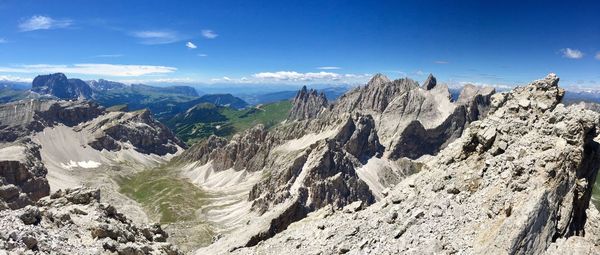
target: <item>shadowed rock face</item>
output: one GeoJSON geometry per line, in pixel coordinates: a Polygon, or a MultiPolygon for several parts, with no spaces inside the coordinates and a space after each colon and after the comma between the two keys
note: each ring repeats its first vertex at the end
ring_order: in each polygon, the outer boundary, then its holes
{"type": "Polygon", "coordinates": [[[429,74],[429,75],[426,80],[425,80],[421,86],[422,88],[426,90],[430,90],[434,88],[437,84],[437,79],[431,74],[429,74]]]}
{"type": "Polygon", "coordinates": [[[328,106],[328,102],[324,93],[319,93],[313,89],[307,90],[307,86],[303,86],[301,90],[297,94],[293,101],[293,106],[288,115],[288,120],[298,120],[309,119],[317,117],[322,110],[328,106]]]}
{"type": "Polygon", "coordinates": [[[46,178],[47,170],[42,163],[39,151],[40,146],[28,140],[22,140],[17,143],[0,148],[0,210],[4,208],[17,209],[31,204],[41,198],[48,195],[50,191],[50,187],[46,178]]]}
{"type": "Polygon", "coordinates": [[[40,75],[35,78],[32,83],[32,91],[41,94],[46,94],[54,96],[61,99],[71,100],[74,99],[88,99],[92,97],[92,90],[87,83],[79,79],[68,79],[63,73],[54,73],[56,74],[40,75]]]}

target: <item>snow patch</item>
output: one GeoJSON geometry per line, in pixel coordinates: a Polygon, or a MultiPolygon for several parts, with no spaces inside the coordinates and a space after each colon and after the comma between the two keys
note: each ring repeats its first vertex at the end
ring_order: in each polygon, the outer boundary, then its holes
{"type": "Polygon", "coordinates": [[[71,170],[70,169],[77,167],[89,169],[90,168],[96,168],[102,165],[101,163],[94,161],[90,160],[86,161],[82,161],[76,162],[72,160],[70,160],[67,164],[61,163],[60,164],[61,167],[71,170]]]}

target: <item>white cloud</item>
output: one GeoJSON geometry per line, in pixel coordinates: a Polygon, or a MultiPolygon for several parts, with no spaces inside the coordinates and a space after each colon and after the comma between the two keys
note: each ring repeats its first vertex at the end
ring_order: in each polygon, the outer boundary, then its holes
{"type": "Polygon", "coordinates": [[[197,56],[202,57],[206,57],[209,55],[201,53],[199,54],[197,54],[197,56]]]}
{"type": "Polygon", "coordinates": [[[580,50],[568,48],[564,48],[566,49],[561,49],[562,54],[563,52],[563,57],[573,59],[581,59],[583,56],[584,55],[580,50]]]}
{"type": "Polygon", "coordinates": [[[201,32],[202,36],[209,39],[213,39],[217,37],[218,37],[218,33],[217,35],[214,31],[210,30],[202,30],[201,32]]]}
{"type": "Polygon", "coordinates": [[[187,42],[186,45],[187,48],[192,49],[196,49],[197,47],[194,43],[190,42],[187,42]]]}
{"type": "Polygon", "coordinates": [[[442,60],[438,60],[433,62],[436,64],[447,64],[450,62],[442,60]]]}
{"type": "Polygon", "coordinates": [[[600,60],[600,52],[597,52],[595,56],[595,59],[600,60]]]}
{"type": "Polygon", "coordinates": [[[175,72],[178,68],[163,66],[141,65],[126,65],[104,64],[89,64],[60,65],[37,64],[35,65],[23,65],[15,67],[0,67],[0,73],[54,73],[59,72],[73,74],[95,75],[112,76],[120,76],[124,77],[131,76],[139,76],[151,74],[163,74],[175,72]]]}
{"type": "Polygon", "coordinates": [[[139,79],[124,79],[116,80],[119,82],[127,84],[155,84],[176,83],[197,83],[202,82],[188,77],[183,77],[179,78],[161,78],[139,79]]]}
{"type": "Polygon", "coordinates": [[[25,20],[18,25],[20,30],[20,31],[27,32],[25,31],[43,30],[61,28],[65,28],[72,25],[72,21],[68,19],[59,19],[59,20],[51,18],[52,17],[37,15],[39,16],[33,16],[30,18],[25,20]]]}
{"type": "Polygon", "coordinates": [[[173,42],[181,41],[177,33],[173,31],[166,31],[150,30],[148,31],[138,31],[133,33],[133,37],[134,36],[141,39],[141,43],[151,45],[175,43],[173,42]]]}
{"type": "Polygon", "coordinates": [[[0,43],[7,43],[7,40],[3,38],[0,38],[0,43]]]}
{"type": "Polygon", "coordinates": [[[316,69],[325,70],[340,70],[341,68],[342,67],[332,66],[321,66],[323,67],[319,67],[316,69]]]}
{"type": "Polygon", "coordinates": [[[421,70],[417,70],[414,74],[418,76],[424,76],[425,74],[426,73],[421,70]]]}
{"type": "Polygon", "coordinates": [[[277,72],[263,72],[254,74],[253,77],[260,79],[284,80],[305,81],[309,80],[322,79],[339,79],[341,75],[336,73],[328,72],[322,72],[314,73],[310,72],[306,73],[301,73],[293,71],[279,71],[277,72]]]}

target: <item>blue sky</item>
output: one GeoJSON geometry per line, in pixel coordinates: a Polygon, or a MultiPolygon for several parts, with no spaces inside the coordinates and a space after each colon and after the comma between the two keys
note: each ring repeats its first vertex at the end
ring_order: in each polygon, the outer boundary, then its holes
{"type": "Polygon", "coordinates": [[[102,78],[127,82],[166,83],[236,83],[252,85],[269,83],[284,84],[316,84],[363,83],[373,74],[381,72],[393,78],[407,76],[421,81],[432,72],[440,81],[455,85],[467,82],[500,86],[522,84],[555,71],[561,78],[563,86],[600,87],[600,21],[597,17],[600,1],[586,1],[555,2],[549,1],[503,1],[497,4],[490,1],[108,1],[52,1],[0,0],[0,79],[30,79],[38,74],[63,71],[71,77],[90,79],[102,78]]]}

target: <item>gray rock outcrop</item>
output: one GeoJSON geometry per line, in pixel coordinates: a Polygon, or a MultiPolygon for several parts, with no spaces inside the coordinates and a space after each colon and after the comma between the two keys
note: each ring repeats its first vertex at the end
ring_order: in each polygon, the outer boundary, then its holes
{"type": "Polygon", "coordinates": [[[124,254],[182,254],[175,246],[166,242],[168,235],[159,225],[155,224],[143,227],[135,225],[111,205],[99,202],[100,196],[99,190],[80,188],[60,190],[50,196],[40,199],[35,205],[31,205],[21,209],[0,211],[0,247],[12,254],[32,253],[48,254],[58,252],[69,254],[107,254],[111,253],[124,254]]]}

